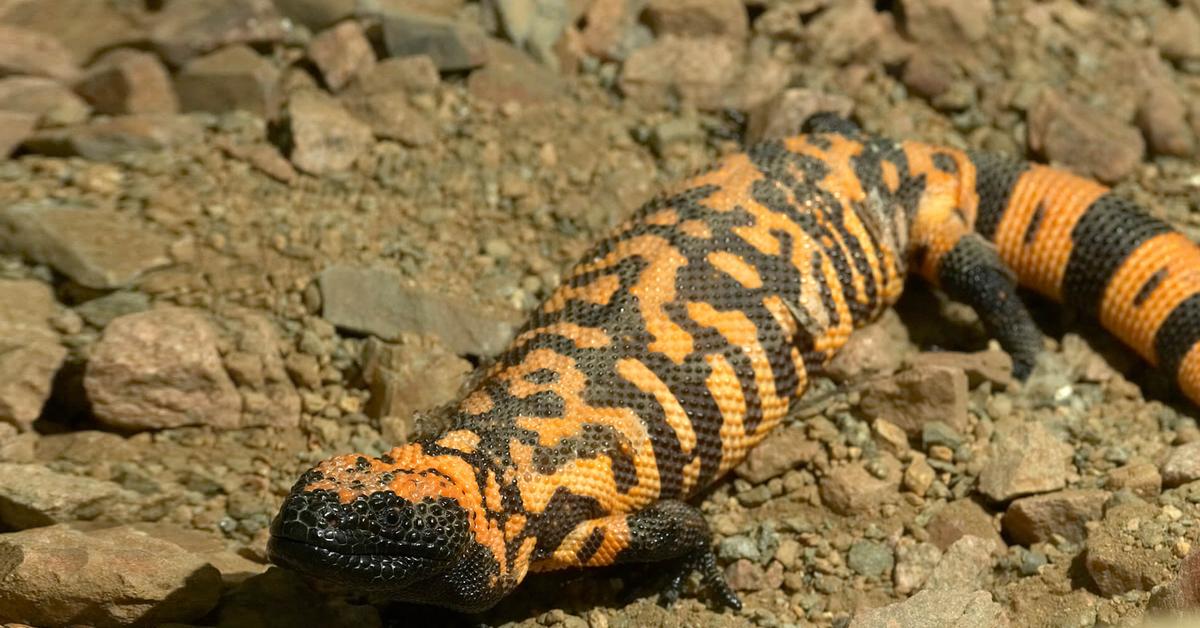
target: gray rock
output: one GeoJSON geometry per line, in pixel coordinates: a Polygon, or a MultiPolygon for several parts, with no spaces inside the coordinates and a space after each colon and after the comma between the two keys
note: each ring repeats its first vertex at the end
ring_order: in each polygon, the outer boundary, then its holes
{"type": "Polygon", "coordinates": [[[150,297],[140,292],[124,290],[120,290],[85,302],[75,307],[75,311],[89,324],[99,329],[103,329],[112,320],[121,316],[144,311],[150,308],[150,297]]]}
{"type": "Polygon", "coordinates": [[[264,118],[272,116],[278,107],[280,98],[279,83],[279,71],[272,62],[245,45],[235,45],[221,49],[190,61],[175,77],[175,86],[183,111],[205,111],[217,113],[239,110],[245,110],[264,118]]]}
{"type": "Polygon", "coordinates": [[[102,627],[137,624],[148,625],[198,621],[216,605],[221,593],[221,579],[218,570],[202,559],[173,544],[127,526],[82,531],[63,524],[8,534],[0,534],[0,616],[7,620],[39,625],[91,625],[102,627]]]}
{"type": "Polygon", "coordinates": [[[933,591],[925,590],[904,601],[858,613],[849,624],[851,628],[956,628],[966,626],[974,628],[1004,628],[1011,625],[1002,606],[994,601],[989,593],[982,591],[970,593],[951,591],[933,591]]]}
{"type": "Polygon", "coordinates": [[[87,103],[57,81],[48,78],[27,76],[15,76],[0,79],[0,110],[31,114],[35,115],[40,126],[60,126],[80,123],[88,117],[90,109],[87,103]]]}
{"type": "Polygon", "coordinates": [[[318,278],[323,304],[323,317],[336,326],[362,333],[369,333],[385,339],[397,339],[402,332],[427,333],[437,335],[456,355],[493,355],[500,351],[511,337],[517,322],[516,313],[511,311],[492,311],[452,297],[424,292],[404,285],[405,281],[400,273],[386,269],[335,265],[324,270],[318,278]]]}
{"type": "Polygon", "coordinates": [[[486,38],[482,31],[475,27],[444,18],[418,12],[401,9],[384,10],[380,15],[383,28],[384,44],[389,56],[401,57],[415,55],[428,55],[442,72],[469,70],[483,65],[487,60],[485,48],[486,38]]]}
{"type": "Polygon", "coordinates": [[[1164,487],[1171,488],[1178,486],[1200,479],[1200,440],[1173,448],[1161,468],[1162,482],[1164,487]]]}
{"type": "Polygon", "coordinates": [[[964,443],[964,438],[958,431],[946,424],[940,421],[932,421],[922,425],[922,444],[927,449],[932,446],[939,445],[954,449],[964,443]]]}
{"type": "Polygon", "coordinates": [[[752,539],[745,535],[736,535],[723,539],[719,544],[717,550],[718,555],[722,560],[733,561],[740,559],[746,559],[756,563],[761,561],[761,553],[757,545],[752,539]]]}
{"type": "Polygon", "coordinates": [[[847,564],[853,571],[867,578],[880,578],[889,574],[894,566],[893,550],[884,543],[872,541],[859,541],[850,546],[847,558],[847,564]]]}
{"type": "Polygon", "coordinates": [[[182,308],[163,308],[124,316],[112,321],[94,347],[84,376],[84,385],[97,420],[108,426],[124,430],[158,429],[188,425],[205,425],[227,429],[241,427],[242,402],[237,390],[222,366],[215,329],[204,314],[182,308]]]}
{"type": "Polygon", "coordinates": [[[895,549],[896,562],[893,574],[893,583],[898,594],[906,595],[922,587],[942,557],[942,550],[935,544],[926,542],[918,543],[909,538],[902,538],[895,549]]]}
{"type": "Polygon", "coordinates": [[[979,476],[979,491],[994,501],[1003,502],[1019,496],[1053,491],[1063,488],[1071,471],[1074,447],[1061,441],[1041,423],[1018,424],[1014,429],[999,432],[996,438],[988,447],[988,459],[979,476]]]}
{"type": "Polygon", "coordinates": [[[37,464],[0,464],[0,522],[9,529],[19,530],[75,521],[107,520],[113,521],[129,515],[137,504],[137,496],[114,482],[98,480],[93,478],[59,473],[37,464]]]}
{"type": "Polygon", "coordinates": [[[30,203],[12,204],[0,212],[0,249],[21,254],[37,262],[47,264],[83,286],[100,289],[112,289],[127,285],[145,272],[169,263],[165,241],[130,221],[122,214],[106,210],[48,206],[30,203]]]}
{"type": "Polygon", "coordinates": [[[950,590],[966,592],[978,590],[983,588],[995,562],[995,554],[1001,546],[997,546],[993,540],[967,535],[959,539],[947,549],[925,583],[925,590],[950,590]]]}

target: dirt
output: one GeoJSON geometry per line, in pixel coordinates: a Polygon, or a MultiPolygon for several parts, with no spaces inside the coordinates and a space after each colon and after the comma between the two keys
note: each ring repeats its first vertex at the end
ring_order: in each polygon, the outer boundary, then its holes
{"type": "MultiPolygon", "coordinates": [[[[215,608],[176,621],[193,625],[282,625],[319,619],[340,625],[672,626],[870,626],[863,611],[903,601],[931,580],[985,592],[1012,625],[1136,625],[1152,614],[1154,591],[1170,590],[1178,563],[1200,540],[1200,483],[1185,470],[1180,482],[1164,482],[1158,471],[1174,450],[1200,439],[1194,406],[1093,323],[1028,294],[1050,347],[1030,382],[1018,386],[977,355],[920,363],[923,351],[985,352],[989,345],[973,314],[914,281],[896,311],[861,341],[878,343],[815,388],[788,423],[778,460],[757,460],[697,499],[715,531],[721,563],[746,602],[740,613],[714,608],[694,582],[674,607],[657,605],[654,568],[627,567],[535,576],[493,610],[476,617],[343,595],[265,565],[266,527],[294,480],[314,461],[351,450],[378,454],[420,426],[378,410],[381,383],[365,363],[366,334],[323,320],[319,275],[333,265],[385,268],[417,294],[444,295],[451,311],[490,312],[514,322],[548,293],[579,252],[662,186],[741,146],[747,116],[704,90],[633,99],[621,85],[623,55],[568,54],[526,42],[551,78],[532,87],[519,67],[471,83],[481,70],[448,69],[429,90],[407,88],[410,112],[429,126],[430,137],[370,140],[345,170],[318,173],[287,161],[284,114],[194,113],[201,140],[89,159],[48,155],[33,142],[0,164],[0,198],[5,206],[32,203],[110,211],[164,242],[169,259],[119,286],[90,286],[18,247],[0,248],[0,279],[36,281],[54,291],[53,335],[67,351],[35,423],[0,433],[0,460],[113,483],[122,489],[102,505],[59,507],[40,519],[2,517],[5,531],[79,519],[204,533],[222,542],[230,567],[215,608]],[[193,308],[212,318],[219,356],[242,403],[266,389],[255,369],[286,371],[299,411],[280,421],[246,409],[234,430],[202,425],[127,432],[96,421],[84,382],[88,362],[112,318],[167,306],[193,308]],[[1022,510],[1019,545],[1003,520],[1014,499],[1083,489],[1101,490],[1103,507],[1065,505],[1043,534],[1034,509],[1022,510]],[[951,559],[964,533],[990,541],[975,571],[951,559]],[[255,315],[270,322],[268,340],[246,340],[255,315]],[[1036,478],[1015,477],[1036,461],[1036,478]]],[[[1200,58],[1173,31],[1180,11],[1197,20],[1200,3],[982,1],[937,14],[952,2],[745,2],[746,30],[661,16],[624,26],[629,47],[674,37],[715,37],[740,49],[738,80],[777,66],[787,86],[849,101],[856,121],[871,132],[1056,162],[1109,177],[1117,189],[1195,236],[1200,233],[1200,174],[1187,143],[1153,142],[1156,115],[1192,134],[1200,119],[1200,58]],[[1100,119],[1072,141],[1103,150],[1054,154],[1056,125],[1081,107],[1100,119]],[[1055,93],[1054,110],[1031,151],[1029,121],[1045,90],[1055,93]],[[1129,134],[1152,139],[1146,148],[1105,144],[1129,134]]],[[[444,369],[399,351],[382,377],[402,377],[389,394],[432,387],[447,402],[465,378],[458,357],[478,366],[490,357],[461,341],[415,331],[401,346],[439,353],[444,369]]],[[[301,43],[279,37],[252,49],[279,67],[282,93],[322,84],[301,43]]],[[[512,38],[486,4],[453,3],[452,19],[512,38]]],[[[593,36],[580,10],[574,38],[593,36]]],[[[151,23],[161,2],[134,12],[151,23]]],[[[687,2],[696,16],[720,2],[687,2]]],[[[120,249],[122,232],[98,234],[120,249]]]]}

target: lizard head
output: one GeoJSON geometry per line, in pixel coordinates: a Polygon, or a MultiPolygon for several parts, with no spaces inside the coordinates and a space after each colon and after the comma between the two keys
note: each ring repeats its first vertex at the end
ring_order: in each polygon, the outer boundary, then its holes
{"type": "Polygon", "coordinates": [[[440,458],[423,455],[420,445],[407,445],[377,457],[352,454],[327,459],[306,472],[293,487],[272,524],[268,551],[271,561],[305,575],[351,587],[356,590],[389,593],[396,597],[435,604],[440,600],[419,598],[438,595],[438,578],[457,568],[468,554],[478,551],[472,527],[479,524],[479,490],[440,458]]]}

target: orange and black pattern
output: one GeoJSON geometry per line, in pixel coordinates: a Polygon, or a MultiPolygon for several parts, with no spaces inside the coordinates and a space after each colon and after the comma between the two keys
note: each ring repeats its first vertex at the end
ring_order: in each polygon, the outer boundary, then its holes
{"type": "Polygon", "coordinates": [[[1042,338],[1017,296],[1015,281],[1093,314],[1147,359],[1174,374],[1188,396],[1200,398],[1200,250],[1183,236],[1092,182],[1059,171],[948,148],[869,137],[845,120],[818,115],[803,136],[765,143],[726,158],[645,206],[583,257],[456,410],[452,429],[436,437],[403,445],[378,458],[350,455],[326,460],[300,478],[272,526],[272,560],[314,576],[415,601],[466,610],[483,610],[514,589],[528,572],[629,562],[670,561],[675,568],[666,597],[676,596],[681,578],[696,569],[725,605],[740,606],[715,564],[706,521],[686,500],[727,472],[786,415],[809,381],[856,328],[872,320],[899,297],[907,270],[921,275],[976,309],[986,327],[1013,356],[1016,375],[1028,375],[1042,338]]]}

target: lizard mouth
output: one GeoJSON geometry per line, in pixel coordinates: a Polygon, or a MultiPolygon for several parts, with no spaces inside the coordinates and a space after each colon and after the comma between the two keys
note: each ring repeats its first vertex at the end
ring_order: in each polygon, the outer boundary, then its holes
{"type": "Polygon", "coordinates": [[[405,586],[420,578],[416,574],[431,567],[427,561],[410,557],[379,554],[347,553],[309,542],[273,535],[268,542],[268,554],[271,561],[277,565],[317,579],[344,585],[367,591],[384,591],[405,586]]]}

